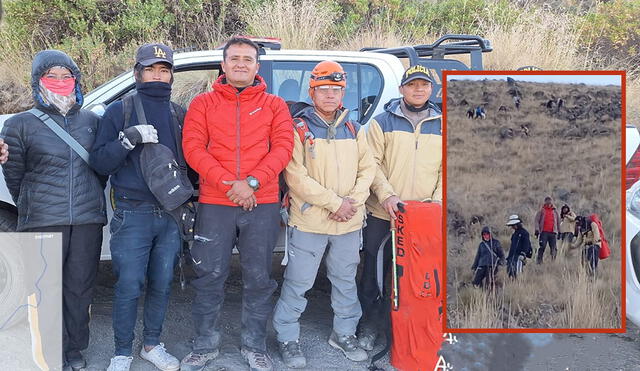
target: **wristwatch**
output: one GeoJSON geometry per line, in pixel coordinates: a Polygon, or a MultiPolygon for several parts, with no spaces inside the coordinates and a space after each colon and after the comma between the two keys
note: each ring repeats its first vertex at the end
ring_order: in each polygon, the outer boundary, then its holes
{"type": "Polygon", "coordinates": [[[255,191],[259,190],[260,184],[258,180],[258,179],[250,175],[246,177],[246,179],[249,186],[255,191]]]}

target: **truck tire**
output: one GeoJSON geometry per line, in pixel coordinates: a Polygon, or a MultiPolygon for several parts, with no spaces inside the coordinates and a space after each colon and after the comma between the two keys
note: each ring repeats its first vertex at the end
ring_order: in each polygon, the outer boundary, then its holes
{"type": "MultiPolygon", "coordinates": [[[[21,254],[17,243],[10,243],[0,246],[0,331],[8,328],[23,320],[26,316],[27,312],[26,303],[26,292],[24,284],[25,278],[24,266],[21,254]]],[[[0,209],[0,232],[15,232],[17,215],[8,210],[0,209]]]]}

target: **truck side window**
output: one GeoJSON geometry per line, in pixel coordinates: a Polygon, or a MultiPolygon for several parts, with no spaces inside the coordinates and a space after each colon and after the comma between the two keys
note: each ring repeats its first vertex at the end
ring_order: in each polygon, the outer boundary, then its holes
{"type": "MultiPolygon", "coordinates": [[[[368,119],[367,113],[371,114],[375,108],[377,97],[381,94],[382,84],[382,77],[378,69],[371,65],[365,64],[339,62],[347,74],[347,85],[343,105],[350,110],[350,118],[364,123],[363,119],[368,119]]],[[[273,76],[273,84],[272,91],[286,101],[296,102],[301,101],[311,103],[308,93],[309,80],[312,70],[319,61],[281,61],[274,61],[272,70],[273,76]]]]}
{"type": "Polygon", "coordinates": [[[212,67],[211,68],[203,69],[176,71],[174,74],[174,82],[172,88],[172,94],[171,99],[175,102],[183,106],[185,109],[189,107],[190,102],[199,94],[210,91],[219,74],[219,70],[212,67]]]}
{"type": "Polygon", "coordinates": [[[370,119],[378,104],[385,104],[388,102],[378,102],[378,98],[382,92],[382,76],[379,70],[374,66],[366,64],[360,64],[360,81],[367,82],[361,84],[360,97],[359,115],[358,119],[360,123],[364,124],[370,119]]]}

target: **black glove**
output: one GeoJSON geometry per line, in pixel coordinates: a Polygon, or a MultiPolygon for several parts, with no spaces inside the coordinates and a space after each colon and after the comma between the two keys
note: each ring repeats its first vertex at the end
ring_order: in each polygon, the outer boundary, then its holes
{"type": "Polygon", "coordinates": [[[157,131],[153,125],[138,125],[127,128],[121,134],[120,139],[124,147],[130,150],[134,148],[138,143],[158,143],[158,138],[157,131]]]}
{"type": "Polygon", "coordinates": [[[535,233],[534,233],[536,240],[539,236],[540,232],[539,231],[535,231],[535,233]]]}

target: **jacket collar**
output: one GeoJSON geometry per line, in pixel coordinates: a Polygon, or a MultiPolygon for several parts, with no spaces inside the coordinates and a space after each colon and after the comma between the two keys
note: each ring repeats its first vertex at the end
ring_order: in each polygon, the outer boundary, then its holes
{"type": "Polygon", "coordinates": [[[257,74],[255,77],[254,84],[245,88],[241,92],[233,86],[227,83],[225,75],[221,75],[215,82],[212,87],[215,92],[218,92],[223,95],[225,99],[235,100],[237,95],[241,101],[245,101],[253,99],[257,95],[266,92],[266,85],[263,78],[257,74]]]}
{"type": "MultiPolygon", "coordinates": [[[[401,109],[401,104],[402,98],[396,98],[389,101],[384,107],[385,111],[390,113],[398,117],[404,118],[404,119],[408,120],[404,114],[401,109]]],[[[429,108],[429,117],[426,119],[433,117],[440,116],[441,112],[437,106],[432,102],[428,100],[427,104],[429,108]]]]}
{"type": "MultiPolygon", "coordinates": [[[[316,126],[326,128],[329,124],[333,124],[333,122],[328,123],[317,114],[313,105],[309,105],[300,111],[294,116],[301,117],[307,122],[316,126]]],[[[336,128],[340,126],[345,124],[350,119],[347,114],[341,121],[335,124],[336,128]]],[[[337,118],[344,110],[344,108],[340,108],[336,116],[337,118]]]]}

